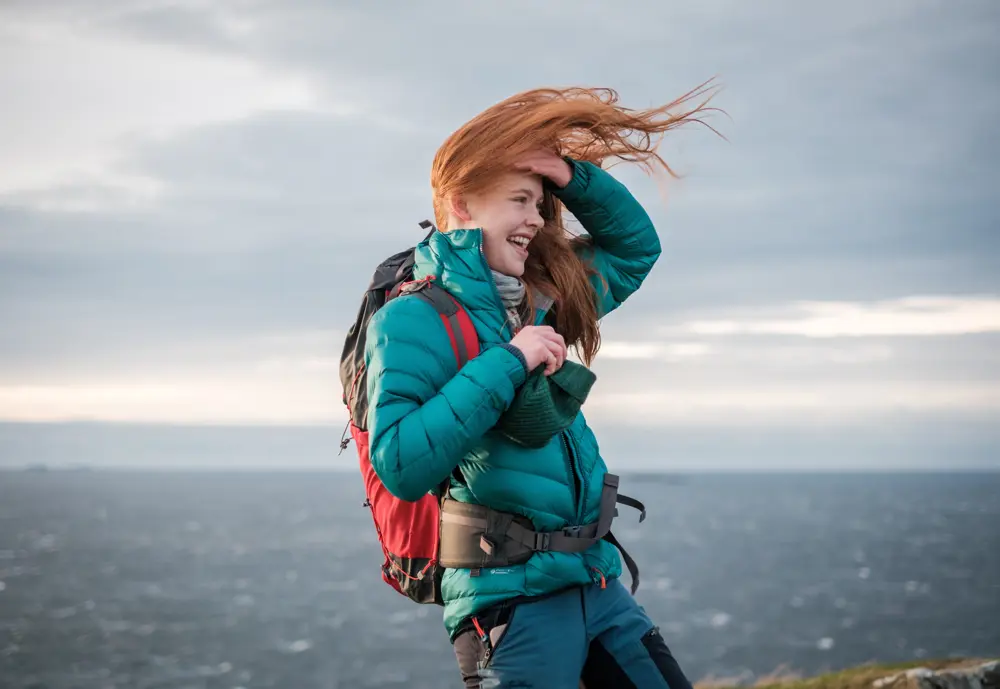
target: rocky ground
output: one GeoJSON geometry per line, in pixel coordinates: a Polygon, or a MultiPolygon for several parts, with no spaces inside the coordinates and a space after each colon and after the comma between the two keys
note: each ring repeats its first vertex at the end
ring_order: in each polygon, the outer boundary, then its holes
{"type": "MultiPolygon", "coordinates": [[[[757,689],[1000,689],[1000,660],[972,659],[945,659],[893,665],[866,665],[838,672],[807,678],[803,678],[780,667],[772,676],[760,678],[751,685],[757,689]]],[[[748,685],[725,678],[707,678],[697,683],[697,689],[723,689],[748,685]]]]}

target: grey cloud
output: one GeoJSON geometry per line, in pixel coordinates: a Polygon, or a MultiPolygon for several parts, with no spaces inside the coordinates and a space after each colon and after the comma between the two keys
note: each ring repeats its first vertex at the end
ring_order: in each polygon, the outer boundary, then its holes
{"type": "MultiPolygon", "coordinates": [[[[765,391],[774,385],[796,385],[803,389],[828,383],[865,384],[877,381],[886,385],[916,381],[929,384],[1000,383],[1000,333],[929,337],[888,337],[815,339],[783,336],[749,336],[688,338],[674,341],[707,347],[703,355],[684,358],[673,358],[661,355],[642,359],[598,357],[593,368],[599,380],[594,389],[606,392],[630,392],[638,379],[647,390],[697,390],[739,388],[765,391]]],[[[656,342],[650,337],[623,328],[603,336],[609,341],[656,342]]]]}
{"type": "Polygon", "coordinates": [[[398,250],[423,236],[417,222],[433,214],[417,180],[428,178],[405,139],[382,132],[372,141],[360,127],[302,117],[276,117],[237,128],[218,127],[176,140],[167,147],[142,151],[133,164],[170,181],[162,206],[149,213],[40,215],[22,210],[4,211],[5,239],[0,260],[0,307],[9,321],[21,324],[0,337],[5,359],[74,356],[87,359],[86,348],[105,351],[181,338],[324,327],[346,327],[355,314],[358,300],[382,251],[398,250]],[[371,181],[359,187],[357,178],[371,181]]]}

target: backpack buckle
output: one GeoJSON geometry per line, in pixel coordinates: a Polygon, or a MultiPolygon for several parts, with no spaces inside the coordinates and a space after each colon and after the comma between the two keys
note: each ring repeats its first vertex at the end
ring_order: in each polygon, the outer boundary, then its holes
{"type": "Polygon", "coordinates": [[[404,283],[400,288],[400,293],[415,293],[427,287],[434,276],[427,276],[420,280],[404,283]]]}
{"type": "Polygon", "coordinates": [[[534,541],[533,550],[538,551],[546,551],[549,549],[551,542],[551,537],[550,533],[536,532],[534,541]]]}

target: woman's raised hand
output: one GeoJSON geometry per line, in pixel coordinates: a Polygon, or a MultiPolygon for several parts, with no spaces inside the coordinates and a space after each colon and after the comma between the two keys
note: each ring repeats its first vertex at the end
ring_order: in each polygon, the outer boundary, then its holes
{"type": "Polygon", "coordinates": [[[562,188],[569,184],[572,178],[572,170],[567,162],[562,158],[549,150],[538,150],[523,157],[516,165],[518,169],[545,177],[558,187],[562,188]]]}
{"type": "Polygon", "coordinates": [[[563,337],[550,326],[524,326],[512,340],[510,344],[518,348],[523,354],[526,360],[528,371],[533,371],[542,364],[546,364],[544,375],[548,376],[562,367],[567,355],[567,348],[563,337]]]}

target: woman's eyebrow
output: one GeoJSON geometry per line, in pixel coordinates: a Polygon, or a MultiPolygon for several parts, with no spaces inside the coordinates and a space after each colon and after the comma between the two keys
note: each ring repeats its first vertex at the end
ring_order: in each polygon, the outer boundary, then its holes
{"type": "Polygon", "coordinates": [[[535,193],[531,190],[527,188],[517,188],[510,193],[515,194],[522,194],[526,195],[530,197],[534,197],[535,193]]]}

